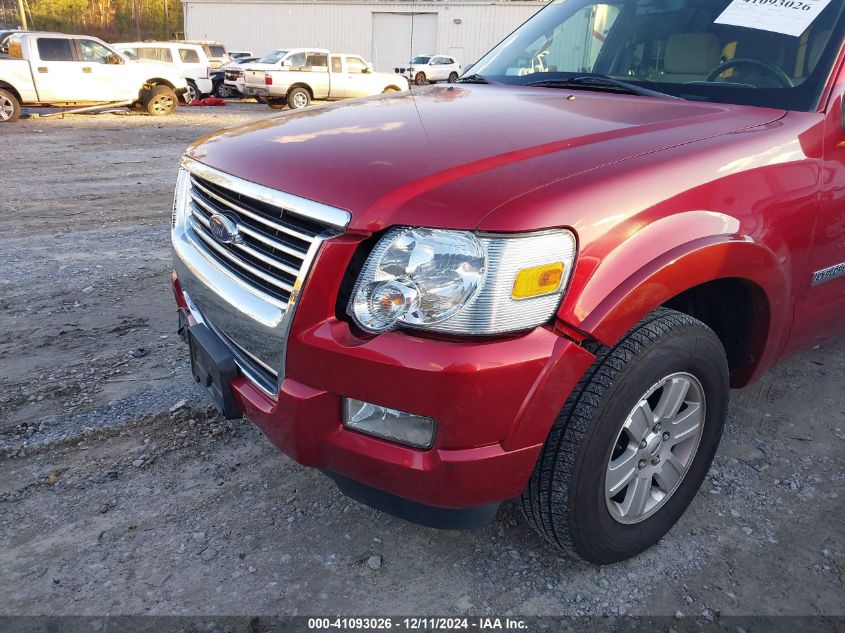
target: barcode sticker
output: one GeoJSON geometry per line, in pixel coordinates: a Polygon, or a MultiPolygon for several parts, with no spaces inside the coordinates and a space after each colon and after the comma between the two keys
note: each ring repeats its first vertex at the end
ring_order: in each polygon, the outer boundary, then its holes
{"type": "Polygon", "coordinates": [[[757,29],[799,37],[832,0],[733,0],[729,6],[720,14],[714,23],[757,29]]]}

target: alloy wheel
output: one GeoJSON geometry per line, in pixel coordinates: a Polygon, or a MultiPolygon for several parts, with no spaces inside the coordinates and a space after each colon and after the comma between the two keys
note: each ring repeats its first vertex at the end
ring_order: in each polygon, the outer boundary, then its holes
{"type": "Polygon", "coordinates": [[[665,377],[656,383],[644,394],[625,420],[614,444],[605,474],[605,496],[608,510],[615,520],[624,524],[639,523],[652,515],[665,504],[680,485],[695,457],[702,434],[705,417],[705,394],[699,380],[690,373],[680,372],[665,377]]]}
{"type": "Polygon", "coordinates": [[[171,111],[174,107],[174,101],[169,95],[159,95],[152,103],[152,107],[156,114],[165,114],[171,111]]]}
{"type": "Polygon", "coordinates": [[[4,96],[0,96],[0,120],[7,121],[11,119],[14,114],[15,108],[13,102],[8,98],[4,96]]]}
{"type": "Polygon", "coordinates": [[[294,95],[294,103],[296,108],[305,108],[308,104],[308,100],[306,95],[300,92],[294,95]]]}

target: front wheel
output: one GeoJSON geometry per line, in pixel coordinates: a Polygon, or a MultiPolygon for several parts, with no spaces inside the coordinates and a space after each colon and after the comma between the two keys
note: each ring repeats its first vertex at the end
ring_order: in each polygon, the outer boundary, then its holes
{"type": "Polygon", "coordinates": [[[150,88],[144,96],[142,100],[142,104],[147,113],[153,116],[162,116],[171,114],[175,109],[177,105],[177,98],[176,94],[169,86],[161,85],[157,85],[150,88]]]}
{"type": "Polygon", "coordinates": [[[11,93],[0,88],[0,122],[12,122],[20,120],[21,106],[17,98],[11,93]]]}
{"type": "Polygon", "coordinates": [[[287,104],[292,109],[299,109],[307,107],[311,101],[311,94],[304,88],[299,87],[292,90],[290,92],[287,96],[287,104]]]}
{"type": "Polygon", "coordinates": [[[418,72],[415,76],[414,80],[416,85],[420,86],[424,85],[428,83],[427,80],[426,76],[424,72],[418,72]]]}
{"type": "Polygon", "coordinates": [[[528,522],[553,545],[578,558],[598,565],[623,561],[654,545],[670,530],[694,498],[710,466],[720,440],[728,403],[728,370],[724,348],[715,333],[703,323],[687,315],[662,308],[642,320],[616,346],[601,353],[566,402],[546,442],[522,498],[522,508],[528,522]]]}

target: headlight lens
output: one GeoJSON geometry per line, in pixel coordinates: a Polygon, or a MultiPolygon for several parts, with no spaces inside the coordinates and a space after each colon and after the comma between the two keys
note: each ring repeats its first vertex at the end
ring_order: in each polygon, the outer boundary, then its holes
{"type": "Polygon", "coordinates": [[[374,334],[402,326],[463,335],[493,334],[517,331],[535,327],[549,320],[556,310],[565,289],[575,256],[576,246],[573,234],[565,230],[552,230],[539,233],[503,236],[497,235],[476,235],[469,232],[419,228],[394,228],[380,240],[367,260],[354,289],[347,311],[361,328],[374,334]]]}
{"type": "Polygon", "coordinates": [[[421,326],[438,323],[454,315],[474,297],[484,280],[486,256],[483,245],[472,233],[419,228],[415,229],[393,229],[381,240],[369,259],[353,294],[350,311],[361,327],[371,332],[381,332],[396,326],[400,322],[413,326],[421,326]]]}

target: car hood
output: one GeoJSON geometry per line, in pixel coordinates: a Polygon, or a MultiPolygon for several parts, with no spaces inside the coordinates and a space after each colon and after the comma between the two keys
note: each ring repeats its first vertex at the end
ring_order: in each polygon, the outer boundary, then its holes
{"type": "Polygon", "coordinates": [[[201,139],[188,150],[188,156],[215,168],[250,181],[349,211],[352,215],[350,229],[371,232],[396,224],[472,229],[497,208],[515,198],[550,183],[643,154],[760,125],[781,118],[785,112],[779,110],[644,97],[523,87],[457,84],[446,87],[435,86],[399,96],[369,98],[292,112],[236,129],[219,132],[201,139]]]}

